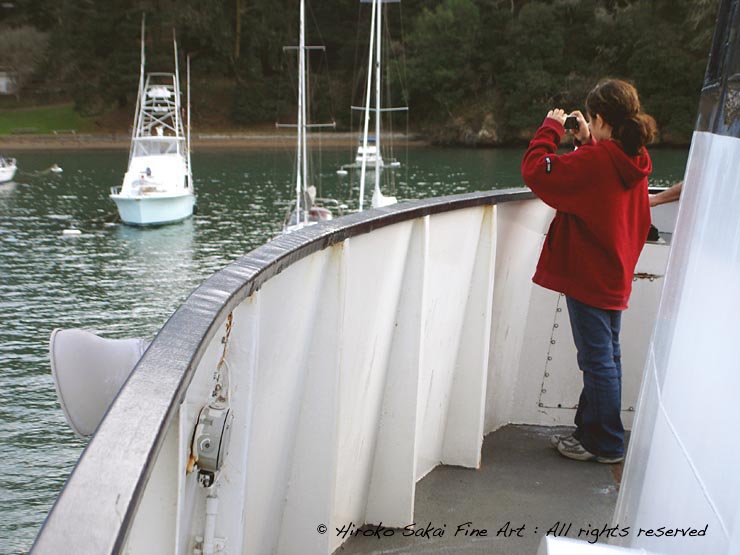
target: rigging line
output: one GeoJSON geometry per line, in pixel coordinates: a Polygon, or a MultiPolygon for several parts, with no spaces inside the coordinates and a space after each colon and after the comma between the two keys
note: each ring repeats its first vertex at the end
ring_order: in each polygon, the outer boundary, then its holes
{"type": "Polygon", "coordinates": [[[401,68],[398,69],[400,74],[402,71],[401,86],[401,90],[404,97],[404,104],[409,107],[408,83],[406,50],[405,31],[404,20],[402,7],[399,7],[399,14],[401,33],[401,53],[402,61],[401,68]]]}
{"type": "MultiPolygon", "coordinates": [[[[324,47],[317,73],[319,75],[325,75],[326,87],[328,93],[330,117],[332,122],[336,122],[336,110],[334,100],[333,90],[331,86],[331,74],[329,64],[329,56],[326,49],[324,47]],[[325,67],[325,72],[321,70],[325,67]]],[[[313,9],[309,2],[308,7],[313,23],[319,38],[319,44],[323,45],[326,44],[320,29],[313,9]]],[[[317,80],[321,81],[321,77],[317,77],[317,80]]]]}
{"type": "MultiPolygon", "coordinates": [[[[391,98],[391,93],[389,64],[391,60],[391,48],[392,46],[390,32],[390,26],[388,14],[388,5],[382,6],[386,23],[383,29],[384,33],[383,40],[386,46],[384,48],[386,60],[383,66],[385,70],[385,74],[384,79],[386,88],[385,95],[387,106],[392,109],[393,105],[391,98]]],[[[389,144],[388,150],[390,157],[390,161],[392,161],[394,154],[393,134],[392,127],[393,123],[392,113],[388,112],[386,117],[388,132],[388,139],[387,144],[389,144]]],[[[393,182],[393,176],[389,176],[388,180],[393,182]]]]}
{"type": "MultiPolygon", "coordinates": [[[[384,35],[386,58],[386,62],[384,65],[386,72],[385,80],[387,105],[393,107],[391,92],[392,90],[391,84],[392,66],[398,64],[391,64],[391,57],[393,53],[393,46],[390,27],[390,23],[388,23],[384,26],[384,35]]],[[[392,112],[388,112],[386,116],[388,135],[387,145],[389,144],[388,150],[389,154],[389,164],[396,160],[396,152],[394,138],[394,120],[392,112]]],[[[389,175],[385,178],[390,187],[391,193],[395,195],[396,189],[396,177],[395,172],[391,170],[389,175]]],[[[387,22],[390,22],[389,12],[390,9],[388,5],[382,7],[385,11],[385,18],[387,22]]]]}
{"type": "MultiPolygon", "coordinates": [[[[350,106],[354,104],[354,99],[359,97],[361,100],[357,105],[364,105],[365,77],[367,73],[364,69],[364,65],[360,63],[359,59],[368,59],[364,45],[369,43],[361,39],[361,29],[368,28],[363,19],[363,7],[361,2],[357,2],[357,19],[355,43],[355,56],[353,68],[353,78],[350,102],[350,106]],[[363,45],[362,52],[360,50],[360,45],[363,45]]],[[[359,136],[363,135],[361,129],[363,117],[359,117],[357,132],[355,132],[354,121],[354,110],[350,109],[350,131],[351,139],[349,142],[350,159],[354,161],[355,150],[357,147],[357,141],[355,133],[359,136]]],[[[350,181],[350,197],[352,194],[351,179],[350,181]]]]}
{"type": "MultiPolygon", "coordinates": [[[[350,103],[351,106],[357,96],[362,74],[358,70],[360,64],[359,60],[360,54],[360,45],[362,42],[360,39],[360,29],[365,27],[361,26],[362,18],[362,6],[360,2],[357,3],[357,21],[356,28],[357,30],[354,43],[354,57],[353,66],[352,85],[350,103]]],[[[363,59],[366,57],[363,50],[362,54],[363,59]]]]}
{"type": "Polygon", "coordinates": [[[309,1],[307,4],[310,17],[313,23],[314,28],[318,36],[320,45],[324,45],[325,43],[319,26],[318,25],[312,6],[309,1]]]}
{"type": "MultiPolygon", "coordinates": [[[[404,11],[402,5],[399,8],[399,16],[401,40],[401,63],[397,70],[399,75],[399,79],[401,94],[403,98],[403,104],[410,107],[408,83],[405,31],[404,17],[403,13],[404,11]]],[[[405,154],[405,178],[407,185],[409,182],[410,171],[409,168],[409,138],[410,110],[407,110],[405,121],[405,146],[404,150],[405,154]]]]}
{"type": "Polygon", "coordinates": [[[405,168],[404,166],[405,174],[405,181],[408,186],[410,173],[409,166],[409,111],[406,111],[405,118],[406,116],[406,131],[405,129],[406,134],[405,141],[406,141],[405,148],[405,168]]]}
{"type": "MultiPolygon", "coordinates": [[[[293,75],[293,68],[287,62],[287,58],[283,57],[284,63],[283,67],[285,71],[284,72],[288,77],[288,83],[289,87],[294,95],[297,99],[298,93],[297,75],[293,75]]],[[[276,112],[280,108],[276,106],[276,112]]]]}
{"type": "MultiPolygon", "coordinates": [[[[279,90],[280,91],[279,100],[281,101],[283,97],[282,93],[288,89],[297,96],[297,87],[292,70],[292,65],[288,64],[287,55],[281,56],[281,74],[288,77],[287,82],[284,78],[279,80],[280,85],[279,90]]],[[[291,170],[290,178],[287,184],[289,191],[288,197],[293,193],[290,191],[297,178],[297,163],[296,148],[288,148],[288,143],[281,138],[279,141],[283,155],[288,159],[289,166],[291,170]]],[[[274,152],[274,168],[278,165],[278,152],[274,152]]],[[[274,183],[280,186],[280,182],[277,179],[277,170],[274,169],[274,183]]],[[[276,113],[275,121],[278,121],[280,105],[275,107],[276,113]]],[[[285,220],[289,218],[291,209],[289,201],[285,220]]],[[[283,159],[281,155],[280,159],[282,164],[283,159]]]]}
{"type": "MultiPolygon", "coordinates": [[[[388,149],[389,157],[386,163],[392,164],[395,160],[394,126],[393,128],[394,120],[392,112],[388,112],[386,118],[388,134],[388,138],[385,142],[389,145],[388,149]]],[[[390,193],[395,195],[396,187],[395,173],[392,168],[389,168],[389,174],[386,179],[389,185],[390,193]]],[[[386,78],[386,97],[388,100],[389,106],[392,106],[391,101],[391,92],[390,79],[386,78]]]]}
{"type": "Polygon", "coordinates": [[[318,196],[319,198],[323,197],[323,191],[322,187],[323,181],[323,174],[321,170],[323,166],[322,160],[323,152],[323,134],[320,130],[317,134],[318,134],[319,149],[318,156],[318,166],[319,170],[317,174],[318,176],[318,196]]]}
{"type": "MultiPolygon", "coordinates": [[[[288,57],[284,54],[282,58],[283,68],[283,74],[288,76],[288,87],[293,94],[293,98],[298,98],[300,93],[298,83],[299,76],[295,70],[294,64],[288,64],[288,57]]],[[[294,148],[289,148],[288,144],[283,144],[283,151],[287,154],[291,170],[291,178],[288,184],[291,189],[297,181],[299,172],[298,167],[298,151],[294,148]]],[[[291,210],[289,202],[288,213],[285,220],[289,219],[291,210]]],[[[291,202],[295,204],[295,209],[298,210],[298,204],[295,198],[291,202]]],[[[296,112],[296,121],[299,115],[296,112]]],[[[282,52],[285,53],[285,48],[282,52]]],[[[282,84],[285,81],[281,80],[282,84]]]]}

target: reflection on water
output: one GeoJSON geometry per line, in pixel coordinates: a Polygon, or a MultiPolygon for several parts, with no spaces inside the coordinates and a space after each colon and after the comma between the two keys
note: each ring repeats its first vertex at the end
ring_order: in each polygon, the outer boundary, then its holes
{"type": "MultiPolygon", "coordinates": [[[[287,150],[244,152],[197,152],[192,156],[199,214],[183,223],[148,230],[108,224],[115,216],[115,207],[107,197],[110,187],[120,185],[128,157],[125,151],[5,153],[18,159],[19,170],[14,183],[0,186],[0,443],[3,447],[4,479],[0,493],[0,554],[28,550],[42,521],[84,446],[68,428],[56,401],[48,360],[48,338],[54,327],[83,327],[107,337],[152,337],[195,286],[216,270],[280,232],[286,207],[294,194],[294,162],[287,150]],[[63,175],[42,172],[55,162],[65,169],[63,175]],[[82,232],[77,236],[63,236],[61,232],[72,224],[82,232]]],[[[382,172],[382,192],[402,200],[521,185],[519,169],[522,150],[463,150],[415,149],[397,156],[403,167],[382,172]]],[[[313,161],[322,170],[315,179],[319,196],[334,198],[356,210],[360,183],[356,176],[337,177],[336,169],[349,158],[346,150],[334,150],[313,161]]],[[[667,184],[682,178],[687,154],[684,150],[654,152],[655,181],[667,184]]],[[[372,195],[373,181],[366,183],[366,207],[372,195]]]]}
{"type": "Polygon", "coordinates": [[[122,303],[126,300],[131,304],[131,298],[136,301],[132,309],[142,316],[148,314],[155,317],[163,300],[169,299],[173,311],[180,302],[182,292],[193,288],[193,276],[199,275],[194,260],[194,221],[190,219],[177,224],[144,230],[125,226],[116,227],[113,234],[115,242],[120,248],[109,256],[107,260],[111,277],[111,289],[115,289],[122,303]]]}

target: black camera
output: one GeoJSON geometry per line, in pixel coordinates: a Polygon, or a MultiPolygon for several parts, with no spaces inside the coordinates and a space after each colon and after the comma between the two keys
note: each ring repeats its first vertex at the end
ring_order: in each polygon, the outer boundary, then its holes
{"type": "Polygon", "coordinates": [[[564,127],[566,130],[571,129],[578,130],[579,128],[579,123],[577,117],[578,116],[570,115],[572,116],[567,116],[564,123],[564,127]]]}

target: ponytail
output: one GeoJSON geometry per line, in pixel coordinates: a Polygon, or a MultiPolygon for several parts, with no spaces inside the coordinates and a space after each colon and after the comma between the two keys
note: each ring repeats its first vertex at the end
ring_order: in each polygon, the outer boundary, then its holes
{"type": "Polygon", "coordinates": [[[640,113],[627,117],[619,126],[613,129],[612,135],[613,139],[619,142],[625,152],[629,156],[636,156],[641,152],[643,147],[651,142],[655,136],[656,128],[655,120],[650,115],[640,112],[640,113]]]}
{"type": "Polygon", "coordinates": [[[628,156],[636,156],[641,152],[644,146],[652,141],[656,133],[656,124],[654,118],[642,111],[637,91],[633,85],[625,81],[616,79],[607,79],[598,83],[587,96],[586,107],[591,116],[600,115],[604,121],[612,127],[612,137],[622,148],[628,156]]]}

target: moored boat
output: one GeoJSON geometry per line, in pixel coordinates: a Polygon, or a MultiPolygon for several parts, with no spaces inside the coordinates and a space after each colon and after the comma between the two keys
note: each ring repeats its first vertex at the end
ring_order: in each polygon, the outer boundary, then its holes
{"type": "Polygon", "coordinates": [[[384,159],[381,147],[381,115],[388,112],[408,111],[408,107],[387,107],[383,105],[382,94],[383,69],[382,56],[383,30],[383,4],[400,2],[400,0],[361,0],[362,3],[370,3],[372,8],[369,42],[369,48],[364,106],[352,106],[352,110],[363,111],[363,130],[353,163],[341,166],[337,173],[344,176],[350,168],[358,170],[360,175],[359,210],[363,210],[366,179],[369,172],[374,172],[374,189],[371,203],[373,208],[391,205],[397,202],[395,197],[384,195],[381,191],[381,171],[386,168],[398,168],[401,164],[394,158],[384,159]],[[374,120],[374,136],[369,135],[371,118],[374,120]]]}
{"type": "Polygon", "coordinates": [[[142,20],[141,61],[139,89],[128,166],[121,188],[112,188],[110,197],[115,203],[122,221],[127,224],[136,226],[159,225],[177,222],[192,216],[195,203],[195,195],[192,179],[190,149],[189,62],[187,81],[187,113],[182,109],[177,44],[174,40],[175,73],[145,73],[144,24],[142,20]]]}
{"type": "Polygon", "coordinates": [[[12,181],[16,173],[17,169],[17,164],[15,158],[6,158],[0,155],[0,183],[12,181]]]}
{"type": "Polygon", "coordinates": [[[299,44],[295,48],[298,52],[298,94],[297,103],[298,107],[296,124],[278,124],[278,127],[295,127],[297,131],[295,196],[289,205],[283,227],[283,233],[289,233],[320,222],[331,220],[334,216],[330,207],[335,208],[341,216],[344,207],[336,200],[317,197],[316,188],[310,181],[308,144],[309,140],[309,131],[314,128],[335,127],[335,123],[319,124],[309,122],[307,86],[309,70],[306,53],[310,50],[319,49],[324,50],[319,46],[306,46],[305,33],[305,0],[301,0],[299,10],[299,44]]]}
{"type": "Polygon", "coordinates": [[[379,151],[376,140],[374,136],[368,136],[367,141],[367,146],[364,146],[364,138],[360,137],[354,162],[350,164],[342,165],[338,173],[344,170],[355,169],[361,169],[364,161],[366,167],[366,171],[376,171],[376,166],[381,170],[387,168],[396,168],[400,167],[400,163],[395,159],[388,163],[385,162],[382,155],[379,151]]]}

